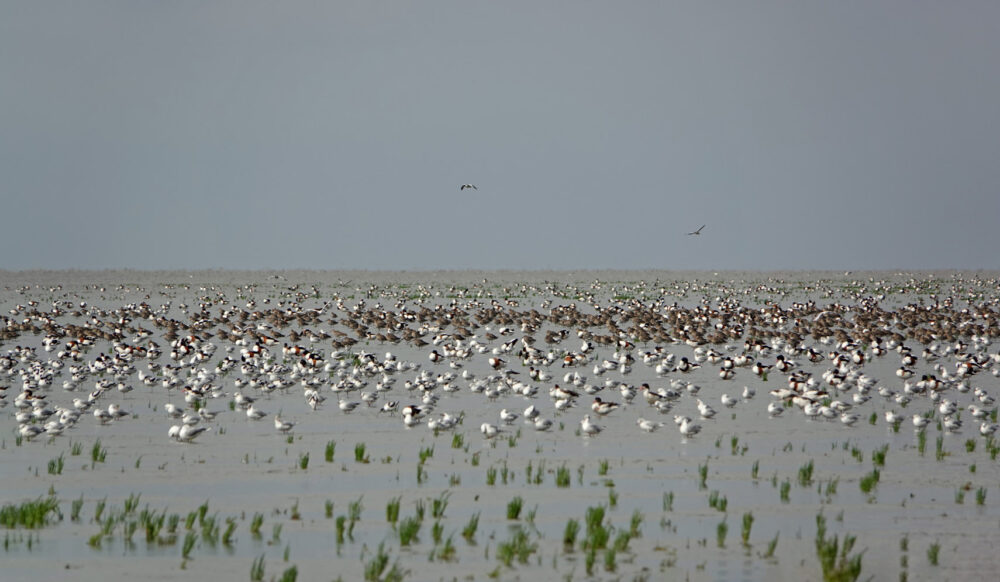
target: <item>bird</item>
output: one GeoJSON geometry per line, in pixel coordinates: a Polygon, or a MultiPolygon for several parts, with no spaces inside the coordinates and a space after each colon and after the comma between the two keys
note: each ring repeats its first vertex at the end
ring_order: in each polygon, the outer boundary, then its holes
{"type": "Polygon", "coordinates": [[[599,433],[603,430],[603,427],[597,425],[592,422],[588,413],[581,421],[581,430],[583,434],[590,436],[595,435],[599,433]]]}
{"type": "Polygon", "coordinates": [[[675,422],[678,426],[679,430],[684,437],[692,436],[700,432],[701,426],[692,422],[690,417],[678,415],[674,417],[675,422]]]}
{"type": "Polygon", "coordinates": [[[275,429],[282,433],[287,434],[294,427],[295,423],[281,420],[280,413],[274,416],[274,423],[275,429]]]}
{"type": "Polygon", "coordinates": [[[509,425],[515,421],[519,416],[516,412],[509,411],[506,409],[502,409],[500,413],[500,418],[504,423],[509,425]]]}
{"type": "Polygon", "coordinates": [[[703,225],[694,231],[687,233],[689,235],[700,235],[702,230],[704,229],[706,225],[703,225]]]}
{"type": "Polygon", "coordinates": [[[197,436],[206,431],[210,430],[210,427],[199,427],[187,425],[173,425],[168,432],[168,436],[182,442],[192,442],[197,436]]]}
{"type": "Polygon", "coordinates": [[[248,419],[253,420],[259,420],[268,414],[267,413],[258,409],[252,404],[246,409],[246,415],[248,419]]]}
{"type": "Polygon", "coordinates": [[[608,414],[619,407],[618,403],[604,401],[599,397],[596,396],[591,406],[592,410],[598,415],[603,416],[608,414]]]}
{"type": "Polygon", "coordinates": [[[499,427],[496,425],[488,423],[482,423],[480,428],[481,432],[485,438],[490,439],[494,438],[501,432],[499,427]]]}
{"type": "Polygon", "coordinates": [[[650,421],[643,418],[638,418],[636,422],[640,429],[646,432],[654,432],[664,425],[660,422],[650,421]]]}
{"type": "Polygon", "coordinates": [[[466,189],[471,189],[478,190],[478,189],[475,185],[467,183],[460,186],[460,191],[464,191],[466,189]]]}

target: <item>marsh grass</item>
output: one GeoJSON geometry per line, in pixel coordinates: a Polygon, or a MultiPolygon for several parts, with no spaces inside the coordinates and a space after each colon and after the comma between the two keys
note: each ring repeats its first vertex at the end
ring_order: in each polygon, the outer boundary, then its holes
{"type": "Polygon", "coordinates": [[[496,482],[497,473],[497,469],[492,466],[486,468],[486,482],[487,486],[495,486],[496,482]]]}
{"type": "Polygon", "coordinates": [[[725,548],[725,540],[727,536],[728,532],[728,524],[725,519],[718,523],[716,529],[717,543],[718,548],[725,548]]]}
{"type": "Polygon", "coordinates": [[[75,522],[80,520],[80,513],[82,509],[84,502],[83,495],[81,494],[80,498],[73,500],[71,504],[71,514],[70,519],[75,522]]]}
{"type": "Polygon", "coordinates": [[[507,520],[518,520],[519,518],[523,503],[523,499],[519,496],[515,496],[507,505],[507,520]]]}
{"type": "Polygon", "coordinates": [[[798,473],[798,482],[801,487],[807,487],[811,486],[813,480],[814,464],[813,460],[811,458],[810,461],[799,468],[798,473]]]}
{"type": "Polygon", "coordinates": [[[0,524],[9,529],[20,527],[28,529],[37,529],[47,526],[54,514],[61,518],[58,501],[54,496],[45,498],[39,498],[33,501],[27,501],[20,504],[5,504],[0,510],[0,524]]]}
{"type": "Polygon", "coordinates": [[[334,458],[336,446],[336,441],[331,440],[326,443],[324,453],[325,462],[330,463],[334,462],[334,458]]]}
{"type": "Polygon", "coordinates": [[[779,491],[780,499],[782,503],[789,503],[790,499],[789,497],[791,486],[790,480],[786,479],[785,481],[781,482],[779,491]]]}
{"type": "Polygon", "coordinates": [[[707,488],[706,484],[708,472],[708,461],[703,465],[699,464],[698,469],[699,478],[699,482],[698,486],[701,491],[707,488]]]}
{"type": "Polygon", "coordinates": [[[366,453],[366,444],[362,442],[356,444],[354,450],[356,463],[368,464],[370,460],[366,453]]]}
{"type": "Polygon", "coordinates": [[[512,567],[515,558],[520,564],[526,564],[531,554],[537,551],[537,543],[531,542],[529,535],[524,529],[518,528],[512,535],[510,539],[497,545],[497,557],[506,567],[512,567]]]}
{"type": "Polygon", "coordinates": [[[480,515],[478,511],[470,517],[469,521],[462,530],[462,535],[466,542],[470,544],[474,543],[475,536],[478,526],[480,515]]]}
{"type": "Polygon", "coordinates": [[[745,547],[749,546],[749,539],[754,520],[752,512],[743,513],[742,520],[741,541],[745,547]]]}
{"type": "Polygon", "coordinates": [[[253,537],[258,538],[261,536],[260,530],[263,523],[264,518],[263,514],[259,513],[255,513],[251,521],[250,530],[253,537]]]}
{"type": "Polygon", "coordinates": [[[309,462],[310,457],[308,452],[300,453],[298,465],[301,470],[307,470],[309,462]]]}
{"type": "Polygon", "coordinates": [[[422,519],[415,517],[405,517],[399,523],[397,529],[401,546],[408,546],[417,541],[419,531],[422,525],[422,519]]]}
{"type": "Polygon", "coordinates": [[[62,453],[54,459],[53,459],[48,462],[48,473],[54,475],[61,475],[64,465],[64,457],[62,453]]]}
{"type": "Polygon", "coordinates": [[[401,496],[399,496],[388,500],[386,507],[386,519],[388,523],[395,525],[398,521],[401,502],[401,496]]]}
{"type": "Polygon", "coordinates": [[[250,573],[250,580],[253,582],[262,582],[265,574],[265,555],[262,554],[252,562],[250,573]]]}
{"type": "Polygon", "coordinates": [[[556,478],[556,486],[560,488],[566,488],[570,487],[571,481],[571,476],[570,471],[565,464],[558,468],[557,467],[556,478]]]}
{"type": "Polygon", "coordinates": [[[939,562],[940,543],[936,541],[928,547],[927,554],[928,559],[929,563],[933,566],[938,566],[939,562]]]}
{"type": "Polygon", "coordinates": [[[102,446],[100,439],[97,440],[92,447],[91,452],[91,457],[92,461],[91,466],[92,470],[96,465],[96,463],[104,463],[106,459],[107,449],[102,446]]]}
{"type": "Polygon", "coordinates": [[[880,479],[880,472],[878,469],[874,469],[860,479],[859,484],[861,491],[867,494],[871,492],[877,485],[880,479]]]}
{"type": "Polygon", "coordinates": [[[838,535],[826,538],[826,520],[822,513],[816,516],[817,530],[815,544],[817,557],[820,563],[824,582],[853,582],[861,575],[863,552],[851,555],[857,537],[845,533],[842,545],[838,535]]]}
{"type": "Polygon", "coordinates": [[[375,555],[372,559],[365,563],[364,570],[364,580],[367,582],[399,582],[405,577],[406,571],[400,569],[398,559],[389,568],[389,556],[384,547],[384,543],[380,543],[375,555]]]}
{"type": "Polygon", "coordinates": [[[668,492],[663,492],[662,507],[664,512],[672,511],[673,507],[674,497],[674,491],[668,492]]]}
{"type": "Polygon", "coordinates": [[[986,495],[987,491],[985,487],[979,487],[976,492],[976,504],[980,506],[985,505],[986,495]]]}
{"type": "Polygon", "coordinates": [[[877,449],[872,452],[872,460],[875,467],[884,467],[886,458],[888,451],[889,446],[890,445],[886,444],[881,447],[877,449]]]}
{"type": "Polygon", "coordinates": [[[565,552],[570,552],[573,550],[579,530],[579,522],[572,518],[568,520],[563,533],[563,542],[565,552]]]}
{"type": "Polygon", "coordinates": [[[450,491],[444,491],[436,498],[432,499],[431,512],[432,518],[436,519],[440,519],[444,517],[444,512],[446,511],[451,493],[450,491]]]}

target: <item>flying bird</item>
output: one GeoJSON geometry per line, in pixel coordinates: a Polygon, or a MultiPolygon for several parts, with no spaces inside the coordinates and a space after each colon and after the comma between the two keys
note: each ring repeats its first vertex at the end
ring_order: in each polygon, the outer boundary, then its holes
{"type": "Polygon", "coordinates": [[[460,191],[464,191],[466,189],[470,188],[475,190],[479,190],[478,189],[475,185],[471,184],[464,184],[460,186],[460,191]]]}
{"type": "Polygon", "coordinates": [[[700,235],[702,230],[704,229],[706,225],[702,225],[702,226],[695,230],[695,231],[687,233],[689,235],[700,235]]]}

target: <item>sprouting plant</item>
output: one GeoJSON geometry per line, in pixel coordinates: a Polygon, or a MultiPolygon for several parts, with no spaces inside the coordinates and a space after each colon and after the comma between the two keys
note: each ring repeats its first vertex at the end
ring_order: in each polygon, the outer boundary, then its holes
{"type": "Polygon", "coordinates": [[[754,519],[752,512],[743,513],[742,522],[741,540],[744,546],[748,546],[749,539],[754,519]]]}
{"type": "Polygon", "coordinates": [[[518,520],[519,518],[523,503],[523,499],[519,496],[516,496],[508,503],[507,508],[507,520],[518,520]]]}
{"type": "Polygon", "coordinates": [[[481,513],[477,512],[471,516],[469,521],[463,529],[462,534],[463,538],[469,543],[474,543],[474,540],[478,525],[480,514],[481,513]]]}

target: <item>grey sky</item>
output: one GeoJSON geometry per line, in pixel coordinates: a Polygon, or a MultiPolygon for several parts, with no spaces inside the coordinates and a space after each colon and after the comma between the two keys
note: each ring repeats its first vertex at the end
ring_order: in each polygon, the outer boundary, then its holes
{"type": "Polygon", "coordinates": [[[580,2],[374,2],[0,1],[0,268],[474,268],[854,269],[1000,268],[1000,2],[580,2]],[[700,238],[683,234],[707,223],[700,238]],[[458,191],[468,181],[479,189],[458,191]]]}

